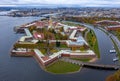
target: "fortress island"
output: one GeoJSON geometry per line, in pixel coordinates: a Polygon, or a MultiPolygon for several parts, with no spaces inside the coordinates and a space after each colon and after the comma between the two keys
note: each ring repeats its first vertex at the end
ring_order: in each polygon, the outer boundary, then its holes
{"type": "Polygon", "coordinates": [[[66,21],[62,21],[58,19],[50,17],[51,18],[46,18],[31,22],[20,26],[14,27],[14,31],[17,33],[24,33],[25,35],[20,38],[13,46],[12,50],[11,51],[11,56],[27,57],[31,56],[35,58],[43,69],[49,72],[54,73],[69,73],[79,71],[82,66],[83,63],[81,62],[90,62],[94,61],[97,56],[94,51],[90,48],[90,44],[86,41],[90,41],[91,40],[95,42],[96,41],[97,41],[95,36],[93,36],[94,35],[92,31],[84,26],[66,21]],[[89,36],[91,35],[87,35],[90,33],[92,34],[92,40],[89,36]],[[82,63],[77,63],[79,61],[82,63]],[[87,39],[90,38],[90,40],[87,39]],[[63,66],[65,67],[62,67],[63,66]]]}

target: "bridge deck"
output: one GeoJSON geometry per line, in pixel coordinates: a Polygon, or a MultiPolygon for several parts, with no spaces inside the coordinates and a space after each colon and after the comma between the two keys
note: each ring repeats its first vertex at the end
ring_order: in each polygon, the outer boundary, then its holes
{"type": "Polygon", "coordinates": [[[67,58],[63,59],[65,58],[61,59],[67,62],[70,62],[71,63],[80,65],[84,67],[88,67],[93,68],[100,69],[113,70],[118,70],[119,68],[119,66],[115,65],[111,65],[97,64],[93,63],[83,62],[75,60],[74,60],[67,58]]]}

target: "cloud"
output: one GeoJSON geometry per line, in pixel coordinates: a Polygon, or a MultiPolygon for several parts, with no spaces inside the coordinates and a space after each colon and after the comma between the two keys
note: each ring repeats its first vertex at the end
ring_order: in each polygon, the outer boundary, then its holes
{"type": "Polygon", "coordinates": [[[85,6],[107,6],[105,5],[110,6],[120,5],[120,0],[1,0],[0,3],[2,5],[10,5],[25,4],[32,5],[47,4],[60,4],[58,5],[63,4],[72,4],[70,5],[75,4],[85,6]]]}

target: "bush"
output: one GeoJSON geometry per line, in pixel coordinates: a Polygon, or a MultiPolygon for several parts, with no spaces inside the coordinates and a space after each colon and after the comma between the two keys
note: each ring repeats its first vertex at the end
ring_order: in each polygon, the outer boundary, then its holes
{"type": "Polygon", "coordinates": [[[114,74],[107,77],[106,80],[107,81],[120,81],[120,70],[114,73],[114,74]]]}

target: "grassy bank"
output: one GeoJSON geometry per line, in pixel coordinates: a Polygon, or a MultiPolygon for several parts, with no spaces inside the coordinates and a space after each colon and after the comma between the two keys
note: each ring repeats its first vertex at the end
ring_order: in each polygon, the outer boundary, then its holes
{"type": "Polygon", "coordinates": [[[100,57],[100,55],[98,43],[96,36],[93,30],[90,30],[87,34],[87,41],[89,44],[91,49],[94,50],[94,51],[98,57],[99,59],[100,57]]]}
{"type": "Polygon", "coordinates": [[[57,74],[62,74],[66,73],[75,72],[79,70],[80,68],[80,66],[75,64],[73,64],[66,62],[62,61],[59,61],[55,62],[55,63],[51,65],[46,67],[46,71],[57,74]]]}
{"type": "Polygon", "coordinates": [[[60,48],[67,48],[69,47],[65,44],[60,44],[60,48]]]}

